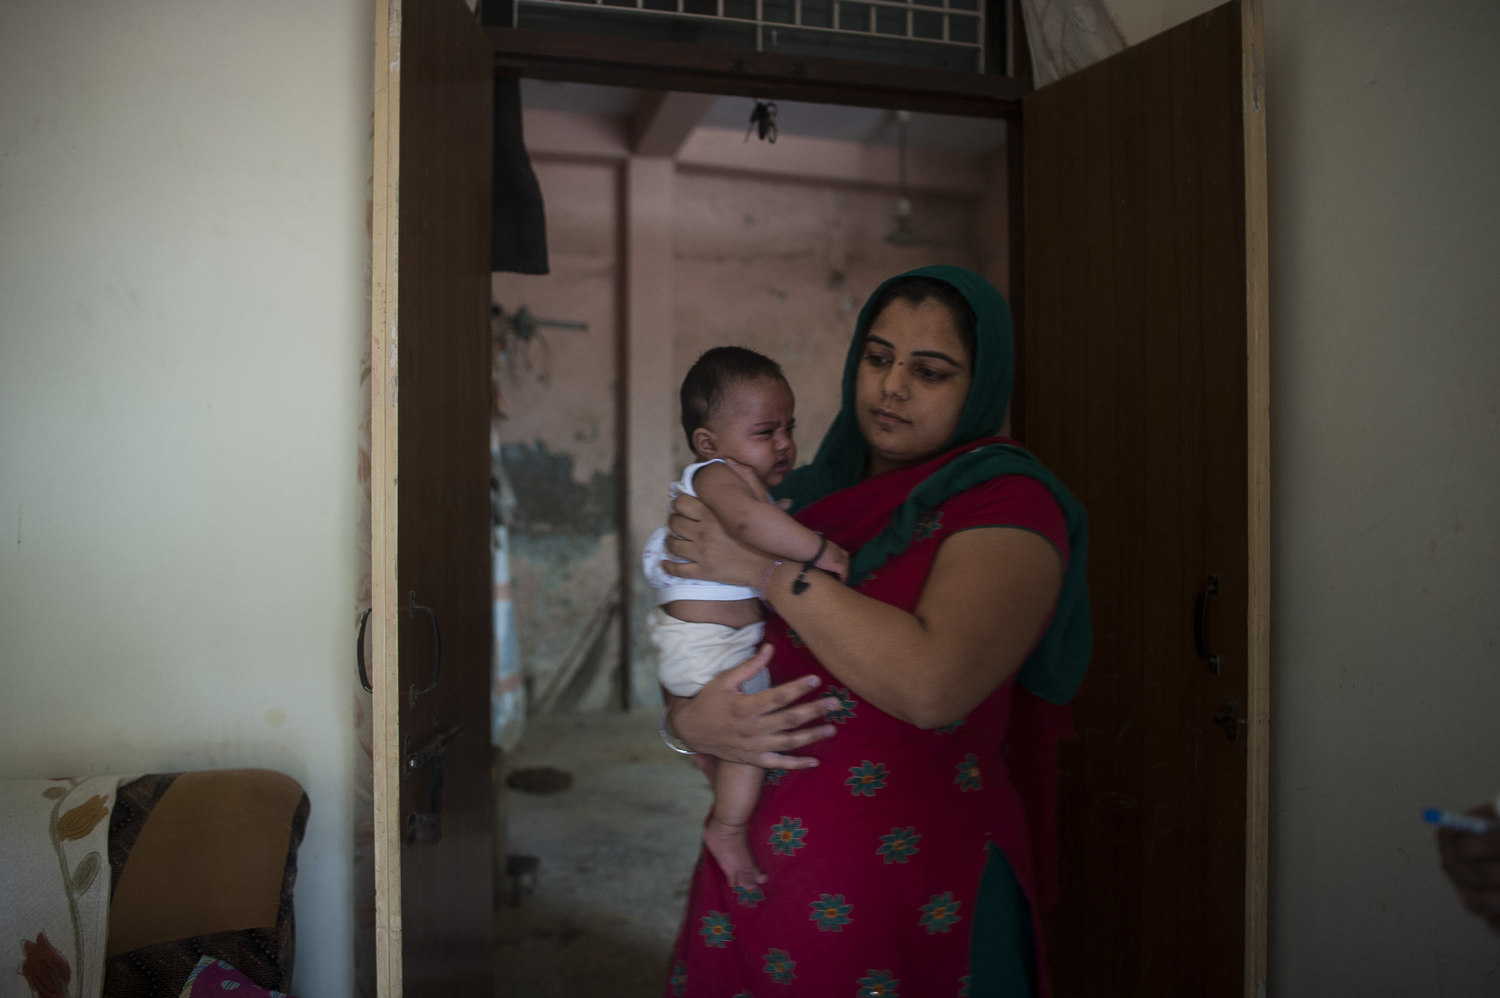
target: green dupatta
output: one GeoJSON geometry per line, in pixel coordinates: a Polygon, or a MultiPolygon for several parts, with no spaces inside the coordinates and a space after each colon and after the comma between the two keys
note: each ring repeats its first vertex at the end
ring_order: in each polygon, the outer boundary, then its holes
{"type": "MultiPolygon", "coordinates": [[[[1019,683],[1036,696],[1058,705],[1070,701],[1082,680],[1091,655],[1091,619],[1086,580],[1087,519],[1082,505],[1034,455],[1017,445],[992,443],[958,454],[915,487],[880,534],[851,555],[850,578],[860,578],[909,546],[919,518],[951,497],[988,480],[1005,475],[1025,475],[1045,485],[1062,508],[1067,528],[1069,556],[1059,597],[1049,628],[1020,670],[1019,683]]],[[[793,500],[793,511],[863,480],[868,448],[859,430],[854,405],[854,384],[873,307],[889,284],[909,275],[934,278],[955,287],[971,305],[977,319],[973,382],[960,422],[948,445],[950,449],[997,434],[1006,419],[1014,378],[1012,318],[1004,297],[984,277],[963,268],[943,265],[920,268],[887,280],[869,297],[858,318],[855,335],[848,351],[842,381],[842,406],[810,464],[792,471],[774,494],[793,500]]]]}

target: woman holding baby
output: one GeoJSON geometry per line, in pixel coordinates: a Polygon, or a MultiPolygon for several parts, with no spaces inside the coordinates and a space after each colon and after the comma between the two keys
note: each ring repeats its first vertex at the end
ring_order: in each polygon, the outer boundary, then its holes
{"type": "Polygon", "coordinates": [[[891,279],[876,290],[860,314],[843,375],[842,407],[811,465],[793,471],[778,490],[799,522],[851,553],[847,582],[735,542],[702,503],[684,495],[671,521],[670,574],[755,588],[769,607],[763,651],[671,708],[666,724],[689,748],[715,757],[764,767],[767,779],[750,820],[749,844],[766,881],[758,887],[732,886],[710,863],[699,861],[666,993],[721,998],[736,995],[1028,995],[1049,993],[1037,919],[1050,887],[1056,744],[1067,731],[1066,704],[1084,676],[1090,645],[1083,508],[1033,456],[1003,436],[1013,379],[1011,318],[1003,296],[981,276],[956,267],[927,267],[891,279]],[[773,688],[747,695],[737,688],[766,665],[773,688]]]}

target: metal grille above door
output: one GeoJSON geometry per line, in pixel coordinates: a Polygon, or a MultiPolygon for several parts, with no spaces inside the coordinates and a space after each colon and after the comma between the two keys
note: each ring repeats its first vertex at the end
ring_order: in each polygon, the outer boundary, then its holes
{"type": "Polygon", "coordinates": [[[1009,4],[1005,0],[720,0],[518,0],[515,26],[537,30],[564,31],[643,40],[666,40],[782,54],[872,61],[961,72],[985,72],[987,50],[1003,51],[1009,4]]]}

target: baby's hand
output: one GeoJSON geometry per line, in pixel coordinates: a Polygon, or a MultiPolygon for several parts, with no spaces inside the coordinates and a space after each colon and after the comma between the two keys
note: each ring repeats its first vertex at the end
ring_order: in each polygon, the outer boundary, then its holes
{"type": "Polygon", "coordinates": [[[814,567],[824,570],[832,574],[842,581],[847,581],[849,566],[849,555],[847,551],[838,545],[830,541],[814,567]]]}

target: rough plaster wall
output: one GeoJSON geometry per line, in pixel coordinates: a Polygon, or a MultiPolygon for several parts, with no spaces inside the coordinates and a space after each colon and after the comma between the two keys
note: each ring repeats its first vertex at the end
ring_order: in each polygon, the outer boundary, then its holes
{"type": "MultiPolygon", "coordinates": [[[[783,365],[797,399],[799,464],[809,461],[838,408],[840,377],[855,318],[867,295],[886,277],[925,263],[977,264],[970,243],[975,202],[966,198],[914,197],[912,222],[922,241],[912,246],[895,246],[884,241],[892,226],[894,193],[832,184],[761,179],[713,172],[678,170],[675,226],[676,282],[676,336],[671,353],[675,386],[701,352],[715,345],[738,344],[763,352],[783,365]]],[[[674,454],[680,466],[693,460],[681,433],[674,436],[674,454]]]]}
{"type": "MultiPolygon", "coordinates": [[[[581,631],[615,599],[619,572],[618,507],[618,403],[617,340],[619,292],[617,166],[541,159],[535,165],[546,206],[551,274],[541,275],[494,274],[493,297],[508,314],[526,305],[536,317],[587,322],[587,331],[541,328],[531,342],[509,342],[501,384],[509,416],[499,424],[503,461],[518,503],[511,528],[512,588],[523,666],[533,698],[545,689],[556,670],[576,652],[581,631]]],[[[599,654],[606,673],[619,661],[618,621],[608,624],[599,654]]],[[[608,683],[596,684],[579,707],[602,706],[609,698],[608,683]]]]}
{"type": "Polygon", "coordinates": [[[0,422],[0,514],[7,525],[0,568],[0,778],[255,766],[282,770],[307,789],[312,811],[298,859],[296,994],[348,995],[353,960],[351,862],[355,768],[352,671],[358,352],[368,330],[366,183],[370,168],[372,7],[364,2],[207,4],[194,0],[86,0],[80,3],[0,3],[0,422]]]}

